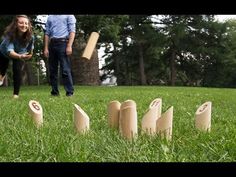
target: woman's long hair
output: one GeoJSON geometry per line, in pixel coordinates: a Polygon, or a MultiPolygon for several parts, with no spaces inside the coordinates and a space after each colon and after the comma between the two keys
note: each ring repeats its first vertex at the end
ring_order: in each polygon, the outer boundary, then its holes
{"type": "Polygon", "coordinates": [[[16,15],[12,22],[7,26],[4,32],[4,36],[9,38],[9,39],[12,43],[14,40],[18,40],[23,46],[25,46],[31,41],[32,37],[32,25],[30,19],[27,15],[16,15]],[[28,26],[28,30],[24,33],[22,37],[21,38],[18,34],[18,29],[17,27],[18,19],[21,17],[27,18],[29,22],[28,26]]]}

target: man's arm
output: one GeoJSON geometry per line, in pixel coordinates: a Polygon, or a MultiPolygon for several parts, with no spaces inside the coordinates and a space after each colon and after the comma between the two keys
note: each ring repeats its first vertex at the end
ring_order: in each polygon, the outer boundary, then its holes
{"type": "Polygon", "coordinates": [[[71,55],[72,53],[72,47],[74,40],[75,36],[75,32],[70,32],[70,33],[67,45],[66,52],[67,55],[71,55]]]}
{"type": "Polygon", "coordinates": [[[49,49],[48,51],[49,43],[49,36],[45,34],[44,37],[44,55],[47,59],[49,56],[49,49]]]}
{"type": "Polygon", "coordinates": [[[68,47],[72,47],[74,40],[75,36],[75,32],[71,32],[69,36],[68,42],[67,45],[68,47]]]}

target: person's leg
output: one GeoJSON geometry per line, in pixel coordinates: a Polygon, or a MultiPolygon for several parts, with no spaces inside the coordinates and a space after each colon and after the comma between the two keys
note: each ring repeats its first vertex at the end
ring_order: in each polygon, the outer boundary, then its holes
{"type": "Polygon", "coordinates": [[[9,59],[2,55],[0,51],[0,85],[2,85],[4,81],[4,80],[7,70],[9,63],[9,59]]]}
{"type": "Polygon", "coordinates": [[[51,46],[50,44],[49,53],[49,69],[50,81],[52,90],[51,91],[51,95],[57,96],[58,94],[59,96],[58,81],[58,59],[55,46],[52,44],[51,46]]]}
{"type": "Polygon", "coordinates": [[[22,74],[21,70],[23,65],[23,61],[15,59],[11,60],[13,61],[13,82],[14,88],[13,93],[14,97],[17,97],[19,94],[21,83],[22,74]]]}
{"type": "Polygon", "coordinates": [[[66,54],[66,43],[62,43],[60,46],[59,51],[60,49],[59,53],[59,57],[58,55],[60,61],[60,65],[62,73],[62,78],[64,86],[66,92],[66,96],[70,96],[73,95],[74,92],[73,83],[71,69],[71,63],[69,58],[66,54]]]}

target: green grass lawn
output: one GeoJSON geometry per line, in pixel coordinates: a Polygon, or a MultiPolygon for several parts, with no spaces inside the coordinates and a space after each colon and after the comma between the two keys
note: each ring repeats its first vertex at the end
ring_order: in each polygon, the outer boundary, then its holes
{"type": "Polygon", "coordinates": [[[103,87],[75,86],[75,95],[71,98],[67,98],[63,87],[60,87],[61,97],[50,97],[50,86],[32,86],[30,87],[22,87],[20,94],[20,98],[15,101],[12,97],[12,87],[0,87],[0,161],[3,162],[227,162],[236,161],[236,89],[199,88],[187,87],[103,87]],[[117,100],[122,102],[128,99],[132,99],[137,103],[138,121],[138,130],[139,134],[136,141],[129,141],[121,137],[117,130],[113,130],[108,127],[107,106],[110,101],[117,100]],[[154,98],[162,98],[162,114],[171,106],[174,106],[173,123],[173,136],[172,141],[168,142],[161,140],[158,136],[150,137],[141,134],[141,120],[151,102],[154,98]],[[207,101],[212,101],[212,124],[210,133],[205,133],[197,131],[194,127],[194,116],[197,108],[207,101]],[[75,132],[73,121],[73,117],[74,103],[78,104],[90,117],[90,131],[84,135],[80,135],[75,132]],[[28,107],[29,100],[35,100],[39,102],[43,108],[44,124],[41,129],[36,129],[29,114],[28,107]]]}

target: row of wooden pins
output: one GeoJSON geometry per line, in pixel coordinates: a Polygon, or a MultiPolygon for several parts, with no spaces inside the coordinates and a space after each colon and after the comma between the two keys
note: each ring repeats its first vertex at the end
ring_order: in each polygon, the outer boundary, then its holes
{"type": "MultiPolygon", "coordinates": [[[[112,101],[108,104],[108,123],[111,128],[119,129],[120,134],[124,137],[128,139],[133,139],[137,138],[138,134],[136,103],[132,100],[127,100],[122,103],[116,100],[112,101]]],[[[145,114],[142,119],[141,125],[142,133],[146,133],[148,135],[152,136],[158,134],[161,138],[165,138],[168,140],[172,139],[173,115],[173,106],[170,107],[166,112],[162,114],[162,98],[157,98],[152,101],[149,106],[145,114]]],[[[211,102],[206,102],[200,106],[197,110],[195,114],[195,127],[200,130],[205,131],[210,131],[211,123],[211,102]]]]}
{"type": "MultiPolygon", "coordinates": [[[[74,105],[74,122],[75,128],[78,133],[82,133],[82,134],[86,132],[90,129],[90,121],[89,117],[79,105],[75,104],[74,105]]],[[[39,102],[35,101],[36,100],[32,100],[30,101],[29,102],[29,111],[30,115],[32,118],[36,127],[39,128],[43,125],[43,111],[42,107],[39,102]]]]}
{"type": "MultiPolygon", "coordinates": [[[[137,138],[138,134],[138,126],[136,105],[135,101],[131,100],[127,100],[121,104],[119,101],[111,101],[108,106],[108,121],[109,127],[119,129],[120,134],[124,137],[128,139],[132,139],[137,138]]],[[[170,107],[166,112],[162,114],[162,98],[157,98],[151,102],[148,109],[142,119],[142,133],[145,133],[151,136],[158,134],[163,138],[165,138],[170,141],[172,137],[173,113],[173,106],[170,107]]],[[[195,127],[200,130],[205,131],[210,131],[211,125],[211,111],[212,103],[208,101],[201,105],[197,110],[195,114],[195,127]]],[[[88,115],[83,110],[78,104],[74,104],[74,124],[77,132],[82,134],[87,132],[90,128],[90,120],[88,115]]],[[[30,100],[29,103],[29,112],[37,128],[40,128],[43,124],[43,110],[41,105],[36,100],[30,100]]]]}

